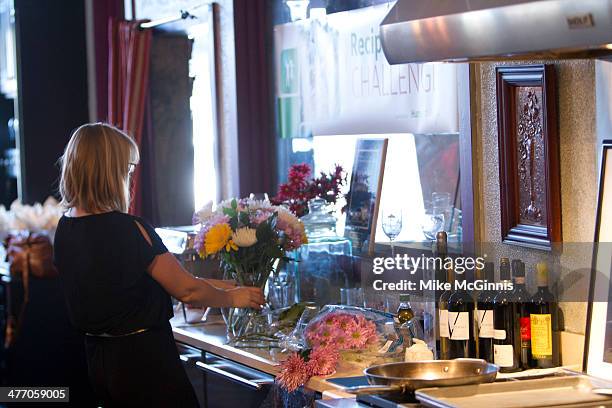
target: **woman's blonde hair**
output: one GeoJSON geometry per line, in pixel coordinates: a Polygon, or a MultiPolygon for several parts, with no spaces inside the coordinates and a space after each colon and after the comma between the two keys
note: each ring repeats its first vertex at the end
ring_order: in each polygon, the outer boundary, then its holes
{"type": "Polygon", "coordinates": [[[139,154],[137,145],[128,135],[113,126],[102,123],[93,123],[80,126],[72,135],[61,158],[61,177],[59,185],[59,191],[62,198],[62,204],[67,208],[77,207],[89,213],[95,213],[111,211],[128,212],[130,200],[129,185],[129,177],[131,170],[139,161],[139,154]]]}

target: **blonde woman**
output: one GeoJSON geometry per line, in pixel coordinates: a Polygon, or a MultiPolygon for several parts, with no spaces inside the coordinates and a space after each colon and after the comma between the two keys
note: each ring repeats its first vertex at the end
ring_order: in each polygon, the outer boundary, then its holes
{"type": "Polygon", "coordinates": [[[260,307],[264,302],[262,291],[256,288],[237,287],[226,281],[198,279],[186,272],[166,248],[152,227],[142,219],[128,214],[130,177],[139,159],[138,148],[129,136],[108,124],[96,123],[81,126],[73,134],[61,159],[60,195],[67,211],[58,224],[54,245],[54,259],[62,281],[72,322],[85,336],[89,375],[97,396],[105,406],[147,406],[180,407],[197,406],[195,395],[180,362],[168,320],[172,317],[171,296],[191,305],[221,307],[260,307]]]}

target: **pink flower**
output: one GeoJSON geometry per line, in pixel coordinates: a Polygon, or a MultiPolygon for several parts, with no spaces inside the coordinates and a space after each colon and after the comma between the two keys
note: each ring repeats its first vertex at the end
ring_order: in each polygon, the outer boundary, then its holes
{"type": "Polygon", "coordinates": [[[307,362],[307,366],[310,371],[311,375],[330,375],[334,373],[339,359],[339,354],[338,350],[330,346],[331,347],[322,347],[314,348],[309,357],[309,361],[307,362]]]}
{"type": "Polygon", "coordinates": [[[350,313],[340,312],[332,312],[310,326],[306,333],[306,337],[311,347],[315,348],[319,347],[332,346],[339,350],[352,349],[361,349],[375,343],[379,340],[375,323],[367,319],[362,315],[355,315],[350,313]]]}
{"type": "Polygon", "coordinates": [[[349,338],[350,348],[356,349],[360,349],[365,347],[371,340],[377,336],[375,325],[365,324],[367,325],[357,327],[350,332],[349,338]]]}
{"type": "Polygon", "coordinates": [[[276,379],[280,386],[284,388],[289,392],[293,392],[298,388],[306,383],[311,376],[310,371],[304,359],[298,353],[292,353],[286,360],[281,363],[281,370],[276,379]]]}

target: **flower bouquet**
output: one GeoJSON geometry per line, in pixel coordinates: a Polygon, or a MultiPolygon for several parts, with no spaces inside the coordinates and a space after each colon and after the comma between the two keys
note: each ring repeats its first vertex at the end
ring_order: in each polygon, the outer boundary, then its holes
{"type": "Polygon", "coordinates": [[[277,196],[270,198],[273,204],[286,206],[300,218],[308,213],[308,202],[315,198],[320,198],[329,204],[335,204],[342,195],[341,190],[347,180],[347,175],[342,166],[336,165],[333,171],[328,173],[321,172],[319,177],[311,178],[311,167],[307,164],[293,164],[289,171],[287,183],[280,184],[277,196]]]}
{"type": "MultiPolygon", "coordinates": [[[[385,336],[382,332],[385,323],[392,321],[392,316],[383,315],[373,311],[356,308],[348,308],[336,306],[327,306],[305,328],[304,335],[308,348],[291,354],[281,365],[281,370],[277,378],[279,385],[291,393],[305,383],[313,376],[333,374],[341,361],[358,361],[355,356],[359,356],[364,354],[376,356],[380,358],[387,357],[395,359],[397,355],[393,353],[393,349],[398,339],[385,336]]],[[[370,364],[371,360],[365,363],[370,364]]]]}
{"type": "MultiPolygon", "coordinates": [[[[280,260],[291,261],[287,256],[287,251],[291,251],[308,242],[302,222],[288,210],[282,207],[272,205],[267,201],[244,199],[230,199],[222,202],[214,208],[211,202],[194,215],[194,223],[201,223],[201,228],[196,237],[194,246],[202,258],[210,257],[219,259],[225,277],[234,279],[239,286],[254,286],[263,288],[272,272],[280,260]]],[[[241,340],[257,336],[262,330],[262,314],[260,310],[237,308],[232,308],[225,315],[230,334],[241,340]]]]}

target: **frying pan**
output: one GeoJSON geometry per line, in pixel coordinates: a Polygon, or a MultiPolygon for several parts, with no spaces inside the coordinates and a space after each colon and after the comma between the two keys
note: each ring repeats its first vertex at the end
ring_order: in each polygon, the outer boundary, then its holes
{"type": "Polygon", "coordinates": [[[365,394],[399,392],[411,392],[417,389],[429,387],[452,386],[493,382],[500,367],[480,359],[461,358],[452,360],[433,360],[427,361],[391,363],[372,366],[363,371],[370,385],[344,388],[344,391],[355,394],[365,394]]]}

